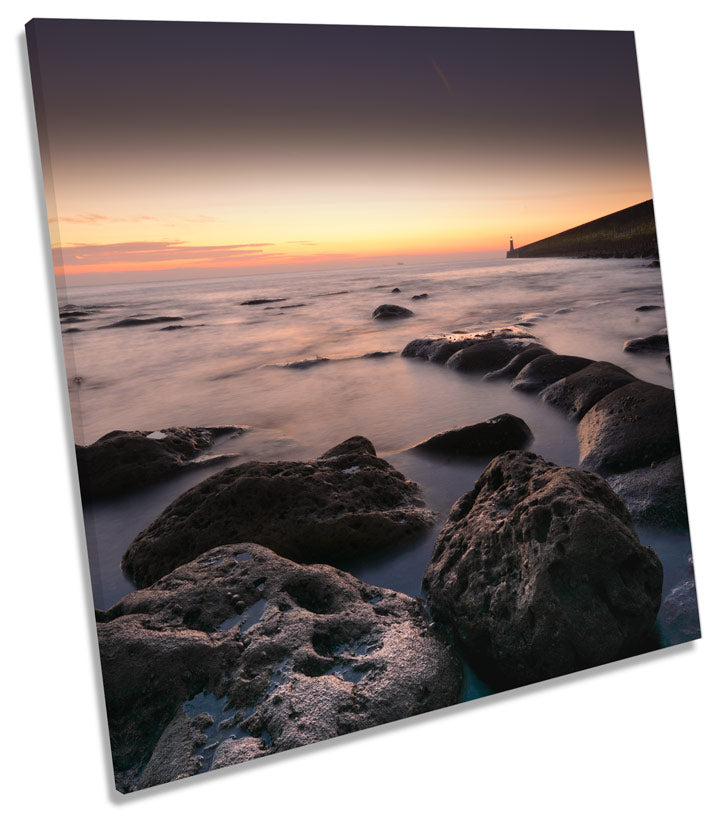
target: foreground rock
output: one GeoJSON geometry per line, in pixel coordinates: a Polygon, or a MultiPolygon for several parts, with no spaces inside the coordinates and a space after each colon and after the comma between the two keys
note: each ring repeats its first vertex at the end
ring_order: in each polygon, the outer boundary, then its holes
{"type": "Polygon", "coordinates": [[[485,373],[504,367],[519,353],[525,350],[531,342],[521,338],[490,338],[460,350],[452,355],[445,364],[448,368],[462,372],[485,373]]]}
{"type": "Polygon", "coordinates": [[[118,785],[122,790],[133,790],[367,728],[453,704],[459,697],[461,670],[455,657],[433,631],[420,603],[397,592],[370,586],[330,566],[299,566],[254,543],[219,547],[171,573],[149,589],[129,594],[108,612],[99,614],[98,633],[113,757],[118,785]]]}
{"type": "Polygon", "coordinates": [[[457,352],[491,340],[495,341],[502,340],[512,341],[520,339],[525,341],[515,349],[515,353],[531,342],[536,340],[534,336],[517,327],[510,327],[499,329],[494,329],[484,332],[471,334],[459,331],[445,336],[415,339],[408,343],[400,354],[404,357],[419,358],[438,363],[444,364],[457,352]]]}
{"type": "Polygon", "coordinates": [[[551,350],[540,344],[530,343],[519,353],[512,358],[506,365],[499,369],[486,374],[483,380],[490,380],[509,379],[514,378],[528,363],[541,356],[554,354],[551,350]]]}
{"type": "Polygon", "coordinates": [[[147,528],[137,536],[123,557],[122,565],[140,587],[150,584],[177,567],[213,547],[231,542],[258,541],[284,556],[300,562],[335,562],[393,547],[418,534],[432,524],[433,515],[422,507],[419,487],[377,456],[370,441],[359,436],[347,440],[313,462],[248,462],[213,475],[178,498],[147,528]]]}
{"type": "Polygon", "coordinates": [[[555,406],[572,419],[580,419],[600,400],[616,389],[638,380],[627,371],[608,362],[600,361],[589,365],[543,389],[538,396],[544,401],[555,406]]]}
{"type": "Polygon", "coordinates": [[[531,430],[523,420],[516,416],[506,413],[476,424],[442,432],[418,444],[415,448],[445,454],[460,456],[493,456],[511,449],[523,449],[533,438],[531,430]]]}
{"type": "Polygon", "coordinates": [[[679,454],[680,450],[673,390],[646,382],[635,381],[610,393],[593,406],[583,417],[578,427],[578,439],[580,447],[580,467],[606,475],[626,472],[666,460],[679,454]]]}
{"type": "Polygon", "coordinates": [[[635,523],[659,528],[688,529],[688,519],[682,465],[680,454],[665,461],[616,475],[607,476],[607,482],[626,505],[635,523]]]}
{"type": "Polygon", "coordinates": [[[88,499],[111,496],[134,490],[168,478],[181,470],[195,465],[194,460],[202,451],[210,447],[219,436],[243,433],[243,428],[232,426],[203,428],[173,427],[154,432],[142,431],[112,431],[88,446],[75,446],[81,490],[84,499],[88,499]]]}
{"type": "Polygon", "coordinates": [[[580,370],[592,363],[591,359],[573,356],[555,354],[538,356],[522,368],[512,382],[513,389],[529,392],[536,392],[559,380],[580,370]]]}
{"type": "Polygon", "coordinates": [[[653,624],[660,604],[663,570],[656,553],[640,544],[624,506],[600,477],[576,469],[556,466],[531,453],[509,452],[493,460],[471,491],[458,500],[436,542],[424,579],[433,616],[453,629],[457,641],[481,676],[501,687],[517,686],[609,662],[636,651],[653,624]]]}
{"type": "Polygon", "coordinates": [[[623,346],[623,351],[631,353],[654,352],[660,352],[667,353],[669,349],[668,337],[666,333],[660,333],[641,338],[636,338],[626,341],[623,346]]]}
{"type": "Polygon", "coordinates": [[[372,318],[380,320],[406,318],[414,315],[413,311],[407,308],[401,306],[389,304],[384,304],[379,306],[373,311],[372,318]]]}

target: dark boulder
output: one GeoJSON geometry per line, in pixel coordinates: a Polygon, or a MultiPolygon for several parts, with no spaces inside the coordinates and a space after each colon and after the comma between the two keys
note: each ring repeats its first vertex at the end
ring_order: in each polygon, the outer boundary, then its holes
{"type": "Polygon", "coordinates": [[[319,460],[304,462],[247,462],[217,473],[184,493],[166,508],[156,520],[135,538],[123,558],[122,565],[140,587],[153,583],[168,572],[213,547],[231,542],[258,541],[282,555],[301,562],[336,562],[394,547],[424,531],[433,522],[433,515],[422,506],[419,487],[375,454],[371,443],[359,435],[326,452],[319,460]]]}
{"type": "Polygon", "coordinates": [[[622,351],[632,353],[655,352],[660,352],[667,353],[669,348],[668,337],[666,333],[659,333],[647,337],[630,339],[624,343],[622,351]]]}
{"type": "Polygon", "coordinates": [[[514,356],[506,365],[499,369],[488,373],[484,376],[484,380],[489,380],[510,379],[514,377],[530,362],[542,355],[550,355],[554,353],[543,345],[531,343],[527,345],[523,351],[514,356]]]}
{"type": "Polygon", "coordinates": [[[539,356],[535,358],[521,369],[512,382],[513,389],[529,392],[536,392],[561,379],[593,363],[591,359],[573,356],[552,354],[539,356]]]}
{"type": "Polygon", "coordinates": [[[418,444],[415,448],[440,453],[459,456],[494,456],[511,449],[522,449],[533,439],[531,430],[524,421],[516,416],[506,413],[473,425],[452,429],[438,434],[418,444]]]}
{"type": "Polygon", "coordinates": [[[654,527],[674,529],[688,529],[688,521],[686,499],[681,459],[678,455],[664,461],[619,474],[607,476],[607,481],[613,490],[625,503],[635,523],[654,527]]]}
{"type": "Polygon", "coordinates": [[[443,364],[456,352],[477,343],[478,339],[473,337],[452,338],[443,337],[439,338],[432,338],[416,339],[408,343],[400,354],[404,357],[419,358],[434,362],[443,364]]]}
{"type": "Polygon", "coordinates": [[[524,339],[510,338],[491,338],[478,342],[455,353],[447,360],[446,366],[451,369],[462,372],[486,373],[504,366],[528,346],[529,342],[524,339]]]}
{"type": "Polygon", "coordinates": [[[391,291],[391,293],[399,293],[401,292],[400,288],[396,287],[394,287],[391,291]]]}
{"type": "Polygon", "coordinates": [[[624,505],[598,476],[572,468],[556,466],[531,453],[509,452],[493,459],[471,492],[458,499],[437,539],[424,580],[433,617],[451,628],[461,648],[482,678],[507,689],[612,661],[636,651],[653,624],[660,604],[663,570],[656,553],[640,544],[624,505]]]}
{"type": "Polygon", "coordinates": [[[581,420],[578,427],[578,437],[580,448],[580,467],[606,475],[624,472],[653,464],[679,454],[680,450],[673,390],[641,381],[635,381],[608,394],[590,409],[581,420]]]}
{"type": "Polygon", "coordinates": [[[173,427],[154,432],[142,431],[112,431],[88,446],[76,445],[76,454],[81,491],[84,499],[104,497],[125,493],[164,480],[183,469],[194,466],[194,459],[204,450],[210,447],[220,435],[243,433],[243,429],[233,426],[203,428],[173,427]]]}
{"type": "Polygon", "coordinates": [[[413,311],[407,308],[401,306],[389,304],[382,304],[373,311],[372,318],[379,320],[406,318],[414,315],[413,311]]]}
{"type": "Polygon", "coordinates": [[[635,308],[635,311],[640,312],[648,312],[660,310],[664,309],[662,305],[643,305],[635,308]]]}
{"type": "Polygon", "coordinates": [[[433,630],[420,602],[399,593],[366,584],[348,574],[324,565],[300,566],[254,543],[219,547],[172,572],[150,588],[127,595],[106,613],[97,627],[116,781],[122,790],[135,790],[209,769],[301,746],[457,703],[462,676],[459,662],[433,630]]]}
{"type": "Polygon", "coordinates": [[[560,409],[571,419],[580,419],[600,400],[616,389],[637,380],[627,371],[608,362],[594,362],[572,374],[555,382],[540,392],[540,399],[560,409]]]}

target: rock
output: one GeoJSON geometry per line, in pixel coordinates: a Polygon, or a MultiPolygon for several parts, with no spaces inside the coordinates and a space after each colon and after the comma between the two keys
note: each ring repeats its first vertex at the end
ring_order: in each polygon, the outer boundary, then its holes
{"type": "Polygon", "coordinates": [[[140,587],[148,585],[182,564],[219,544],[255,540],[284,556],[300,562],[336,562],[394,547],[421,533],[432,524],[433,515],[422,506],[419,487],[377,456],[369,440],[356,436],[323,454],[318,460],[305,462],[247,462],[214,474],[179,497],[148,527],[136,537],[123,557],[122,566],[140,587]]]}
{"type": "Polygon", "coordinates": [[[321,357],[319,356],[312,359],[307,359],[288,363],[282,366],[289,369],[308,369],[315,366],[329,362],[331,360],[326,357],[321,357]]]}
{"type": "Polygon", "coordinates": [[[673,639],[671,644],[676,644],[679,640],[685,642],[701,638],[701,634],[696,589],[694,578],[690,578],[677,586],[669,592],[663,601],[659,616],[666,631],[670,631],[673,639]]]}
{"type": "Polygon", "coordinates": [[[581,419],[591,407],[608,394],[622,386],[638,380],[627,371],[608,362],[600,361],[591,364],[559,380],[542,390],[539,395],[540,399],[559,408],[571,419],[581,419]]]}
{"type": "Polygon", "coordinates": [[[640,312],[647,312],[660,310],[664,309],[662,305],[643,305],[635,308],[635,311],[640,312]]]}
{"type": "Polygon", "coordinates": [[[554,311],[554,314],[558,315],[562,315],[574,312],[574,308],[569,307],[565,307],[563,308],[559,308],[554,311]]]}
{"type": "Polygon", "coordinates": [[[432,628],[420,602],[396,592],[372,586],[329,566],[300,566],[254,543],[219,547],[172,572],[150,588],[130,594],[118,602],[97,626],[113,757],[117,781],[130,790],[303,745],[443,707],[458,702],[462,674],[458,661],[432,628]],[[248,612],[261,606],[261,613],[249,619],[248,612]]]}
{"type": "Polygon", "coordinates": [[[203,450],[209,448],[219,436],[233,433],[238,434],[243,432],[243,428],[232,426],[202,428],[174,427],[155,432],[141,431],[112,431],[88,446],[75,445],[81,491],[85,500],[125,493],[164,480],[183,469],[194,465],[193,459],[203,450]]]}
{"type": "Polygon", "coordinates": [[[257,298],[240,302],[240,306],[252,306],[287,301],[287,298],[257,298]]]}
{"type": "Polygon", "coordinates": [[[159,316],[155,317],[143,318],[129,317],[106,325],[102,325],[99,329],[103,329],[129,327],[148,325],[148,324],[163,323],[182,321],[184,317],[178,316],[159,316]]]}
{"type": "Polygon", "coordinates": [[[506,413],[473,425],[452,429],[438,434],[418,444],[414,448],[452,455],[463,456],[493,456],[511,449],[522,449],[533,439],[532,432],[524,421],[516,416],[506,413]]]}
{"type": "Polygon", "coordinates": [[[159,331],[171,331],[183,329],[189,329],[197,327],[204,327],[204,324],[187,325],[179,324],[172,324],[167,326],[159,328],[158,332],[159,331]]]}
{"type": "Polygon", "coordinates": [[[681,458],[677,455],[659,463],[607,477],[607,482],[613,490],[625,503],[635,523],[659,528],[688,529],[688,519],[681,458]]]}
{"type": "Polygon", "coordinates": [[[423,300],[428,298],[428,294],[427,293],[424,293],[420,294],[414,295],[410,298],[413,300],[423,300]]]}
{"type": "Polygon", "coordinates": [[[669,348],[667,333],[658,333],[647,337],[630,339],[623,344],[623,351],[631,353],[644,352],[667,352],[669,348]]]}
{"type": "Polygon", "coordinates": [[[398,305],[384,304],[378,307],[373,311],[372,318],[375,319],[382,320],[404,318],[414,315],[413,311],[398,305]]]}
{"type": "Polygon", "coordinates": [[[401,292],[400,288],[396,287],[391,290],[391,293],[399,293],[401,292]]]}
{"type": "Polygon", "coordinates": [[[470,334],[460,330],[445,336],[415,339],[407,344],[400,354],[404,357],[413,357],[444,364],[456,352],[473,346],[481,342],[492,340],[526,339],[528,343],[537,339],[523,330],[512,328],[493,329],[480,333],[470,334]]]}
{"type": "Polygon", "coordinates": [[[62,330],[63,335],[64,334],[75,333],[83,332],[83,328],[71,327],[70,328],[62,330]]]}
{"type": "Polygon", "coordinates": [[[446,362],[446,366],[451,369],[463,372],[472,372],[483,373],[501,368],[527,347],[529,343],[523,339],[499,339],[492,338],[480,341],[475,344],[460,350],[453,354],[446,362]]]}
{"type": "Polygon", "coordinates": [[[656,553],[640,544],[625,507],[599,476],[568,467],[558,467],[529,452],[509,452],[494,458],[472,490],[458,500],[437,540],[424,579],[431,611],[436,619],[451,628],[460,647],[480,676],[505,689],[613,661],[634,652],[653,625],[660,604],[663,570],[656,553]]]}
{"type": "Polygon", "coordinates": [[[512,382],[511,388],[528,392],[536,392],[582,369],[592,363],[591,359],[573,356],[552,354],[537,357],[523,367],[512,382]]]}
{"type": "Polygon", "coordinates": [[[425,359],[434,362],[443,364],[457,351],[476,344],[478,339],[473,337],[453,338],[437,338],[416,339],[408,343],[401,353],[402,357],[412,357],[425,359]]]}
{"type": "Polygon", "coordinates": [[[506,365],[499,369],[488,373],[484,376],[484,380],[510,379],[517,375],[523,367],[531,361],[543,355],[549,355],[554,353],[543,345],[530,343],[523,351],[514,356],[506,365]]]}
{"type": "Polygon", "coordinates": [[[396,351],[374,351],[362,355],[361,358],[366,359],[384,358],[385,357],[396,354],[396,351]]]}
{"type": "Polygon", "coordinates": [[[660,264],[659,260],[654,260],[649,264],[644,267],[653,268],[659,268],[660,264]]]}
{"type": "Polygon", "coordinates": [[[680,452],[673,390],[641,381],[635,381],[610,393],[593,406],[580,421],[578,428],[578,439],[580,447],[580,467],[605,475],[625,472],[666,460],[680,452]]]}

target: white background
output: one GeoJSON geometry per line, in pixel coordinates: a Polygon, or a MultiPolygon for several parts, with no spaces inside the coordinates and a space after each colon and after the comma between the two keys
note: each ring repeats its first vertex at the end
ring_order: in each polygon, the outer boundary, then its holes
{"type": "Polygon", "coordinates": [[[2,593],[2,805],[8,817],[65,814],[98,817],[114,815],[191,817],[228,816],[449,816],[456,814],[508,817],[536,814],[569,817],[717,816],[718,562],[718,344],[719,340],[717,34],[710,2],[512,2],[508,4],[364,2],[356,8],[329,2],[247,4],[223,2],[38,2],[3,6],[2,249],[2,355],[2,593]],[[498,27],[632,29],[636,34],[703,628],[703,641],[431,715],[132,796],[120,797],[113,792],[67,404],[25,54],[23,25],[32,16],[456,25],[498,27]]]}

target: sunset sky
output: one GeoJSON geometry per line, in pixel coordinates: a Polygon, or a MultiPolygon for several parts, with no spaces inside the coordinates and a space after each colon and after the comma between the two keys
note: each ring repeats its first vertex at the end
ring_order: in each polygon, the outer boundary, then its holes
{"type": "Polygon", "coordinates": [[[413,254],[501,256],[512,233],[516,247],[651,197],[633,33],[603,32],[185,23],[105,22],[40,20],[27,27],[56,274],[220,275],[261,267],[270,271],[299,265],[344,266],[371,258],[406,259],[413,254]]]}

